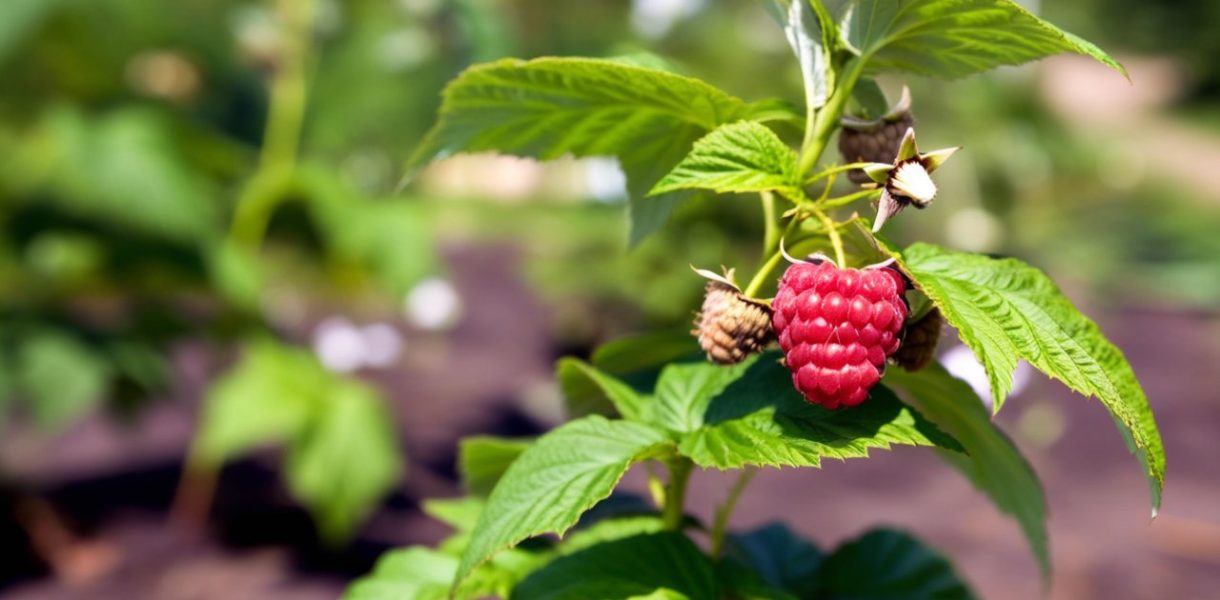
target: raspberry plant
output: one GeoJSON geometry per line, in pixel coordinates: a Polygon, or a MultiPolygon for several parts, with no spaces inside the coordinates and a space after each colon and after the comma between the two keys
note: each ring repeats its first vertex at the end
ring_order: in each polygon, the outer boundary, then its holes
{"type": "Polygon", "coordinates": [[[702,598],[972,597],[947,561],[904,532],[876,530],[826,554],[779,525],[737,534],[726,531],[733,506],[758,467],[818,467],[824,459],[856,459],[896,444],[933,448],[1020,525],[1045,578],[1050,576],[1043,493],[1035,474],[1010,441],[994,426],[980,398],[931,359],[943,319],[987,368],[995,412],[1002,408],[1021,359],[1106,407],[1148,476],[1155,515],[1165,474],[1162,444],[1146,397],[1122,353],[1039,270],[1014,258],[991,258],[918,242],[903,248],[883,236],[883,225],[906,206],[929,207],[937,195],[931,173],[945,163],[954,149],[920,153],[910,127],[896,137],[890,124],[910,122],[907,100],[890,109],[873,76],[898,73],[953,79],[1065,52],[1087,55],[1125,75],[1122,66],[1092,44],[1043,21],[1009,0],[773,0],[768,3],[795,53],[804,81],[804,114],[779,100],[747,101],[639,59],[547,58],[499,61],[469,68],[447,87],[439,121],[412,160],[414,167],[453,153],[491,151],[545,159],[568,155],[617,157],[628,178],[632,243],[660,227],[673,207],[696,194],[757,194],[765,224],[762,262],[744,284],[716,274],[696,332],[708,360],[689,343],[651,335],[608,343],[589,360],[563,359],[557,369],[573,420],[533,440],[472,438],[461,443],[460,466],[470,497],[427,503],[426,510],[458,531],[436,549],[414,547],[392,552],[348,591],[349,598],[702,598]],[[736,470],[741,475],[710,523],[701,523],[683,510],[688,479],[699,469],[736,470]],[[647,464],[654,506],[638,506],[610,497],[621,477],[636,463],[647,464]],[[889,148],[890,158],[837,162],[822,155],[843,123],[851,127],[846,147],[889,148]],[[782,350],[751,353],[770,341],[752,308],[767,310],[782,350]],[[852,171],[868,176],[864,186],[833,196],[835,177],[852,171]],[[781,265],[793,255],[793,264],[777,288],[781,265]],[[804,132],[792,146],[784,136],[793,129],[804,132]]]}

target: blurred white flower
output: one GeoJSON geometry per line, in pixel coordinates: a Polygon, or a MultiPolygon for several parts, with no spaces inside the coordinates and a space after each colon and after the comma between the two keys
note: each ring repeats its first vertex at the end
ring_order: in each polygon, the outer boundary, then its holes
{"type": "Polygon", "coordinates": [[[417,327],[427,330],[440,330],[451,326],[457,322],[461,311],[461,300],[454,286],[447,280],[435,277],[426,279],[415,286],[408,294],[405,304],[406,318],[417,327]]]}
{"type": "Polygon", "coordinates": [[[705,5],[705,0],[632,0],[632,6],[631,23],[634,30],[642,36],[650,38],[658,38],[663,36],[680,20],[691,17],[699,12],[705,5]]]}
{"type": "Polygon", "coordinates": [[[627,195],[627,180],[617,160],[612,157],[591,157],[583,160],[586,188],[590,197],[601,202],[611,202],[624,199],[627,195]]]}
{"type": "Polygon", "coordinates": [[[405,345],[405,340],[399,331],[389,323],[380,322],[367,325],[360,329],[364,344],[364,362],[368,367],[381,368],[390,366],[397,360],[405,345]]]}
{"type": "Polygon", "coordinates": [[[344,317],[330,317],[320,322],[315,328],[313,334],[313,348],[319,359],[326,368],[341,373],[347,373],[359,369],[364,363],[364,354],[365,340],[360,330],[344,317]]]}
{"type": "MultiPolygon", "coordinates": [[[[964,345],[957,345],[944,353],[940,360],[949,373],[967,382],[982,400],[989,410],[993,408],[994,402],[991,394],[989,381],[985,367],[978,360],[970,349],[964,345]]],[[[1015,372],[1010,397],[1018,395],[1026,386],[1030,377],[1031,368],[1026,362],[1020,361],[1015,372]]]]}

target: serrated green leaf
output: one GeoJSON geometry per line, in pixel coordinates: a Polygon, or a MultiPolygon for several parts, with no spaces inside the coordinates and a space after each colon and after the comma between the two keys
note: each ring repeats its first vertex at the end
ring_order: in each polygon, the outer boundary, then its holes
{"type": "Polygon", "coordinates": [[[766,583],[800,598],[812,598],[816,595],[818,582],[817,576],[824,559],[823,553],[813,544],[800,538],[785,525],[778,523],[772,523],[746,533],[729,535],[728,556],[747,566],[760,576],[766,583]]]}
{"type": "Polygon", "coordinates": [[[928,76],[951,79],[987,71],[1002,65],[1017,65],[1062,53],[1075,53],[1089,56],[1126,76],[1126,71],[1120,64],[1096,46],[1037,17],[1013,0],[857,0],[843,3],[839,13],[841,34],[845,43],[867,60],[868,71],[906,71],[928,76]]]}
{"type": "Polygon", "coordinates": [[[509,439],[490,436],[474,436],[463,438],[459,443],[458,470],[467,492],[479,496],[487,496],[491,491],[507,469],[531,444],[533,440],[523,439],[509,439]]]}
{"type": "Polygon", "coordinates": [[[567,401],[569,413],[573,416],[583,416],[589,414],[611,415],[617,413],[626,418],[642,422],[646,421],[644,416],[646,401],[624,382],[606,374],[583,361],[573,358],[563,358],[557,363],[556,374],[561,389],[567,401]]]}
{"type": "Polygon", "coordinates": [[[512,600],[626,600],[630,598],[678,598],[711,599],[721,596],[711,561],[684,534],[672,532],[644,534],[598,544],[559,558],[529,576],[513,590],[512,600]]]}
{"type": "Polygon", "coordinates": [[[1046,527],[1046,506],[1041,485],[1035,473],[1010,440],[992,423],[982,402],[968,384],[952,376],[936,362],[917,372],[911,374],[897,367],[887,370],[884,383],[903,389],[905,396],[924,416],[957,439],[965,449],[966,453],[943,453],[942,457],[968,477],[977,488],[987,494],[1000,510],[1016,519],[1024,532],[1044,579],[1049,580],[1051,569],[1046,527]]]}
{"type": "Polygon", "coordinates": [[[721,193],[742,192],[781,191],[793,197],[801,184],[797,169],[797,154],[779,139],[777,135],[765,126],[751,121],[742,121],[722,126],[695,142],[692,151],[648,193],[655,195],[686,189],[706,189],[721,193]]]}
{"type": "Polygon", "coordinates": [[[1096,324],[1077,310],[1044,273],[1016,259],[993,259],[986,256],[952,251],[929,244],[916,244],[896,256],[920,289],[940,308],[944,316],[987,369],[996,412],[1011,390],[1013,371],[1022,358],[1043,372],[1083,395],[1095,397],[1109,410],[1133,453],[1138,457],[1148,475],[1154,515],[1159,507],[1165,467],[1163,444],[1146,395],[1121,351],[1106,339],[1096,324]]]}
{"type": "Polygon", "coordinates": [[[542,436],[511,465],[491,494],[462,559],[457,578],[459,584],[479,565],[496,553],[529,537],[545,533],[562,533],[576,523],[582,513],[609,495],[630,465],[663,449],[667,444],[664,434],[651,427],[627,421],[611,421],[595,414],[568,423],[542,436]]]}
{"type": "Polygon", "coordinates": [[[821,596],[844,600],[970,600],[976,596],[956,573],[948,560],[913,537],[903,532],[885,529],[876,529],[856,540],[845,544],[827,557],[820,571],[821,596]]]}
{"type": "Polygon", "coordinates": [[[650,418],[677,433],[680,452],[701,466],[724,469],[748,466],[820,466],[822,458],[866,458],[871,448],[887,449],[893,444],[937,446],[961,450],[954,440],[900,402],[884,387],[875,388],[872,399],[857,407],[832,412],[805,402],[792,386],[790,373],[778,363],[778,353],[773,351],[729,369],[706,363],[667,367],[667,375],[659,382],[650,418]]]}
{"type": "Polygon", "coordinates": [[[631,198],[631,240],[633,244],[661,226],[675,206],[688,194],[673,194],[644,200],[645,193],[686,154],[695,140],[721,124],[743,118],[746,103],[698,80],[655,69],[609,60],[574,58],[542,58],[526,61],[507,59],[468,68],[445,89],[439,120],[411,160],[412,167],[459,152],[493,151],[543,159],[556,158],[568,153],[578,156],[616,156],[627,177],[631,198]]]}
{"type": "Polygon", "coordinates": [[[401,475],[403,466],[391,418],[379,393],[366,385],[351,380],[339,380],[330,386],[320,410],[313,415],[311,425],[292,444],[287,458],[286,475],[290,490],[313,512],[322,536],[334,542],[346,538],[390,489],[401,475]]]}

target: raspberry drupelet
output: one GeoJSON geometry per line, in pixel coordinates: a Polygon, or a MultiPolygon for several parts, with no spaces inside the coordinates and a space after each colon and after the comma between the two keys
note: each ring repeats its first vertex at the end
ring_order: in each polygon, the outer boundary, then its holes
{"type": "Polygon", "coordinates": [[[863,402],[884,371],[886,360],[898,350],[908,307],[904,298],[908,283],[899,272],[892,268],[841,269],[828,259],[792,264],[784,274],[772,304],[772,324],[785,357],[786,366],[792,373],[794,384],[808,402],[830,409],[854,406],[863,402]]]}

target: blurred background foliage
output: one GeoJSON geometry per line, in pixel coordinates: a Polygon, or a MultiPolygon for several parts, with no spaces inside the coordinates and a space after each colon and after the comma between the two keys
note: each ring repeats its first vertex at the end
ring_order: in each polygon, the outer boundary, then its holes
{"type": "MultiPolygon", "coordinates": [[[[61,443],[77,421],[101,413],[129,419],[152,401],[206,398],[194,444],[182,493],[204,495],[220,464],[268,443],[283,445],[289,490],[315,513],[323,537],[341,541],[400,477],[402,442],[388,426],[397,402],[442,401],[398,389],[387,395],[354,377],[396,368],[405,335],[443,336],[461,316],[447,258],[463,247],[502,244],[515,249],[522,274],[549,309],[546,317],[556,349],[581,351],[626,332],[687,326],[702,292],[687,266],[754,268],[753,243],[762,233],[754,199],[690,200],[671,218],[671,226],[627,252],[623,180],[611,160],[533,162],[484,155],[442,161],[404,183],[402,164],[433,121],[443,84],[470,63],[507,56],[655,54],[680,73],[701,77],[749,101],[776,96],[798,103],[801,80],[782,37],[759,3],[700,0],[175,0],[6,0],[0,4],[0,345],[0,399],[5,437],[36,425],[45,444],[61,443]],[[301,60],[305,100],[286,166],[265,156],[275,84],[301,60]],[[179,385],[181,348],[201,345],[221,359],[201,390],[179,385]],[[310,6],[303,37],[294,41],[292,13],[310,6]]],[[[1070,59],[959,82],[882,81],[892,96],[904,82],[912,85],[921,140],[928,148],[960,144],[968,150],[941,176],[942,196],[933,210],[903,217],[892,238],[940,241],[969,250],[1018,254],[1046,267],[1071,289],[1117,301],[1213,311],[1220,292],[1220,182],[1206,172],[1220,154],[1220,43],[1208,28],[1185,25],[1220,21],[1220,6],[1210,0],[1088,0],[1042,6],[1045,17],[1130,58],[1138,100],[1100,116],[1088,105],[1108,103],[1097,89],[1129,89],[1122,80],[1073,84],[1070,59]]]]}

